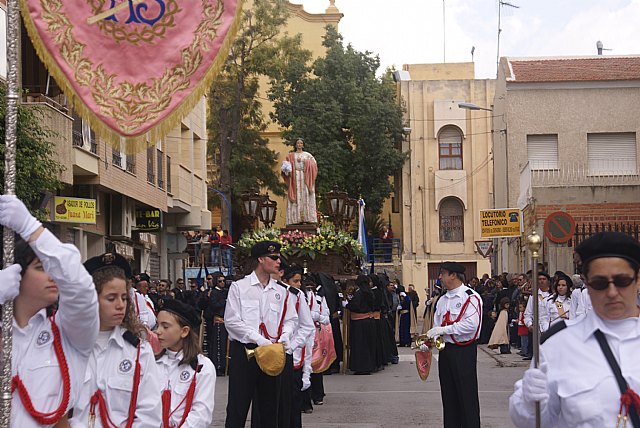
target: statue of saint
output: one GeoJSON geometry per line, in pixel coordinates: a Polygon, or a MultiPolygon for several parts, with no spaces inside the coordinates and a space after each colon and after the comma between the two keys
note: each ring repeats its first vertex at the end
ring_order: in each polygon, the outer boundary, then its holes
{"type": "Polygon", "coordinates": [[[304,151],[304,139],[298,138],[295,143],[295,150],[288,153],[287,158],[283,161],[281,169],[282,175],[288,187],[288,198],[286,218],[286,225],[306,223],[317,223],[317,217],[315,193],[315,182],[318,170],[316,161],[312,154],[304,151]]]}

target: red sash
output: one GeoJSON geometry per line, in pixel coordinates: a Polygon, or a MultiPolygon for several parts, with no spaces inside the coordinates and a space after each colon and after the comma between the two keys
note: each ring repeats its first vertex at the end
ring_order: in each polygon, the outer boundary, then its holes
{"type": "Polygon", "coordinates": [[[468,345],[472,343],[477,339],[481,326],[482,318],[482,314],[479,309],[480,307],[480,301],[477,296],[473,295],[468,297],[466,301],[463,305],[458,316],[455,320],[451,320],[451,315],[450,311],[447,311],[442,320],[441,326],[445,326],[452,325],[460,321],[471,301],[471,297],[475,297],[478,301],[478,306],[476,310],[479,312],[479,319],[478,326],[473,338],[470,340],[462,342],[458,342],[453,335],[449,335],[455,344],[460,346],[464,346],[468,345]]]}
{"type": "Polygon", "coordinates": [[[278,329],[277,336],[271,336],[268,331],[263,321],[259,327],[260,331],[266,339],[272,340],[275,339],[276,343],[280,338],[282,334],[283,325],[284,319],[286,315],[287,309],[287,305],[290,292],[286,289],[286,295],[283,309],[278,329]]]}
{"type": "MultiPolygon", "coordinates": [[[[119,425],[113,423],[109,416],[107,407],[102,392],[98,389],[90,399],[90,404],[89,427],[93,428],[96,415],[95,409],[97,404],[100,412],[100,419],[104,428],[118,428],[119,425]]],[[[137,405],[137,399],[140,380],[140,373],[141,369],[139,361],[141,347],[139,343],[137,349],[137,353],[135,365],[133,384],[127,420],[126,428],[131,428],[135,418],[135,412],[137,405]]]]}
{"type": "Polygon", "coordinates": [[[165,389],[162,393],[162,419],[164,428],[180,428],[185,423],[192,406],[195,393],[196,383],[196,378],[198,371],[203,367],[199,364],[195,371],[187,393],[181,402],[176,407],[173,411],[170,410],[171,400],[171,389],[165,389]],[[171,425],[169,421],[173,413],[185,402],[185,408],[181,419],[178,425],[171,425]]]}
{"type": "Polygon", "coordinates": [[[34,407],[28,392],[18,374],[12,378],[12,393],[17,389],[20,398],[24,406],[27,411],[35,421],[42,425],[49,425],[57,423],[66,413],[70,397],[70,382],[69,369],[61,342],[60,333],[55,321],[55,314],[49,318],[52,327],[54,349],[60,368],[63,386],[63,394],[61,402],[59,406],[55,411],[47,413],[37,411],[34,407]]]}

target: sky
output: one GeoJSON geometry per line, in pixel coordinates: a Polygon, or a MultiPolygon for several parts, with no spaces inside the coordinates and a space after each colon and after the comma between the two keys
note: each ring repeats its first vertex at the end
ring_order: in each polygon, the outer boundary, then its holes
{"type": "MultiPolygon", "coordinates": [[[[495,78],[496,71],[499,0],[335,0],[335,6],[345,15],[338,27],[345,41],[361,51],[369,51],[380,56],[383,69],[394,64],[397,70],[404,64],[458,62],[472,61],[471,50],[475,46],[474,57],[476,78],[495,78]],[[444,11],[444,32],[443,27],[443,7],[444,11]]],[[[596,44],[599,39],[605,47],[604,55],[640,54],[640,0],[504,0],[519,7],[501,6],[500,56],[523,57],[580,56],[597,54],[596,44]]],[[[291,0],[292,3],[303,4],[307,11],[313,13],[324,12],[330,0],[291,0]]]]}

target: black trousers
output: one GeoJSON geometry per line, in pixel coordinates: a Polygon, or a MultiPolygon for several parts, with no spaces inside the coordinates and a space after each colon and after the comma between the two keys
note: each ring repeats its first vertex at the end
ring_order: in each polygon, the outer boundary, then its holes
{"type": "Polygon", "coordinates": [[[480,413],[478,395],[477,368],[477,346],[475,342],[467,346],[459,346],[448,342],[444,349],[440,351],[438,364],[444,419],[444,428],[480,428],[480,413]]]}
{"type": "MultiPolygon", "coordinates": [[[[227,413],[225,428],[244,428],[250,406],[254,397],[259,399],[253,404],[259,417],[258,425],[251,425],[263,428],[278,428],[278,417],[279,399],[281,387],[281,376],[269,376],[261,371],[254,358],[248,359],[246,355],[245,345],[239,342],[231,341],[229,350],[230,354],[227,413]]],[[[248,348],[255,348],[255,344],[250,344],[248,348]]]]}
{"type": "Polygon", "coordinates": [[[298,370],[294,370],[293,373],[291,386],[292,394],[292,402],[290,416],[290,428],[302,428],[302,407],[303,395],[305,391],[301,391],[303,385],[302,380],[303,371],[300,369],[298,370]]]}
{"type": "Polygon", "coordinates": [[[311,389],[311,399],[314,401],[323,401],[325,394],[323,380],[323,373],[312,373],[310,376],[311,386],[310,391],[311,389]]]}
{"type": "MultiPolygon", "coordinates": [[[[282,387],[280,395],[278,414],[278,428],[289,428],[291,419],[293,398],[294,400],[292,385],[294,382],[294,373],[293,356],[289,354],[286,354],[286,360],[284,369],[281,375],[282,387]]],[[[302,382],[301,377],[300,378],[300,382],[302,382]]]]}

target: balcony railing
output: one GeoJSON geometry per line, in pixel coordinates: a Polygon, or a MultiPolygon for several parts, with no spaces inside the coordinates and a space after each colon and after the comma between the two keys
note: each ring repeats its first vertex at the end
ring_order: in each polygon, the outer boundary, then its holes
{"type": "Polygon", "coordinates": [[[388,240],[385,240],[374,238],[367,241],[368,247],[367,261],[370,263],[374,262],[377,263],[392,263],[395,255],[400,259],[401,251],[401,240],[396,238],[388,240]]]}
{"type": "MultiPolygon", "coordinates": [[[[534,165],[529,163],[532,187],[563,186],[598,186],[621,185],[640,185],[639,169],[637,160],[623,159],[608,159],[604,160],[591,161],[587,163],[575,161],[553,162],[549,165],[537,160],[534,165]]],[[[527,172],[528,168],[524,167],[523,174],[527,172]]]]}
{"type": "MultiPolygon", "coordinates": [[[[72,140],[73,146],[78,147],[85,147],[84,144],[84,139],[82,133],[82,132],[74,130],[72,132],[72,140]]],[[[94,154],[97,154],[97,143],[95,138],[91,138],[90,140],[90,144],[89,151],[94,154]]]]}

